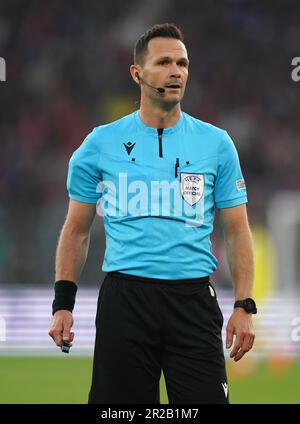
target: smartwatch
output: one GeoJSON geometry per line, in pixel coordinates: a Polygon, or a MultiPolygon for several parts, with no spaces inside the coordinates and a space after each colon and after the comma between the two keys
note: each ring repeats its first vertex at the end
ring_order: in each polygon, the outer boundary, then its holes
{"type": "Polygon", "coordinates": [[[256,314],[257,314],[257,309],[255,301],[251,298],[247,298],[243,300],[239,300],[235,301],[234,306],[234,308],[243,308],[247,313],[256,314]]]}

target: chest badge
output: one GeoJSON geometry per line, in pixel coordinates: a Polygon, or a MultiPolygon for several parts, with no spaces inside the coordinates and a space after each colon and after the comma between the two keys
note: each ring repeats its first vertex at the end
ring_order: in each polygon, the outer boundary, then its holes
{"type": "Polygon", "coordinates": [[[130,155],[130,154],[134,147],[136,143],[133,143],[129,141],[130,142],[125,143],[127,144],[123,143],[126,149],[128,155],[130,155]]]}
{"type": "Polygon", "coordinates": [[[192,206],[198,202],[202,198],[204,191],[204,175],[197,173],[180,173],[180,184],[181,194],[183,198],[188,204],[192,206]]]}

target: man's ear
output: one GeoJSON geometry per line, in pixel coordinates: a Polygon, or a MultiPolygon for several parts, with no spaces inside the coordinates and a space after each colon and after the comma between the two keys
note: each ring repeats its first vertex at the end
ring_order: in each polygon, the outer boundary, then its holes
{"type": "Polygon", "coordinates": [[[130,72],[133,79],[139,86],[140,83],[140,70],[138,65],[135,64],[130,66],[130,72]]]}

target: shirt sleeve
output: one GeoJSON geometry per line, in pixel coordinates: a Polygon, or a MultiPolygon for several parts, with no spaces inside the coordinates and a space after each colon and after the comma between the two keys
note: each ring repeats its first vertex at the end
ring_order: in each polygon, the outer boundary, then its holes
{"type": "Polygon", "coordinates": [[[237,151],[232,140],[226,131],[224,131],[224,135],[221,141],[219,149],[218,167],[214,193],[215,203],[217,208],[224,208],[236,206],[247,202],[247,195],[245,183],[241,169],[237,151]]]}
{"type": "Polygon", "coordinates": [[[101,179],[101,175],[99,167],[99,138],[97,135],[97,131],[95,128],[85,139],[81,145],[73,154],[70,159],[69,163],[67,181],[67,188],[70,198],[82,202],[96,204],[101,195],[97,190],[98,185],[101,179]]]}

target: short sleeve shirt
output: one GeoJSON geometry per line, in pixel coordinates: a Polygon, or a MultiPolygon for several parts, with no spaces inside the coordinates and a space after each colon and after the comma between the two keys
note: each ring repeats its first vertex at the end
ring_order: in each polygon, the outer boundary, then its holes
{"type": "Polygon", "coordinates": [[[82,202],[96,204],[99,215],[103,216],[106,241],[105,255],[102,267],[104,272],[117,271],[139,276],[163,279],[181,279],[196,278],[209,275],[216,269],[218,261],[213,254],[210,238],[213,228],[215,208],[228,208],[247,203],[246,188],[235,146],[227,132],[182,112],[179,119],[174,126],[160,130],[148,126],[141,120],[139,110],[135,112],[109,124],[96,127],[86,138],[70,159],[67,182],[67,187],[70,198],[82,202]]]}

